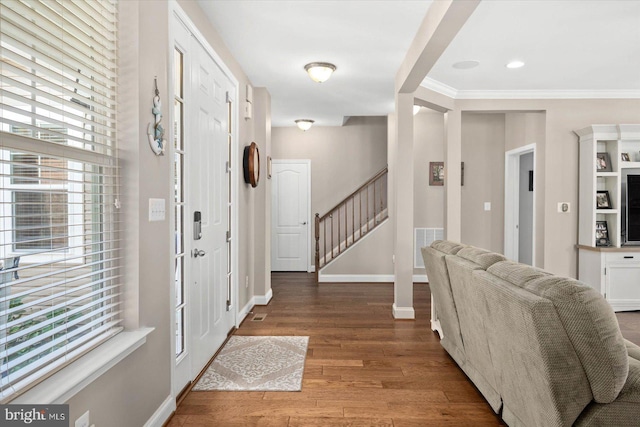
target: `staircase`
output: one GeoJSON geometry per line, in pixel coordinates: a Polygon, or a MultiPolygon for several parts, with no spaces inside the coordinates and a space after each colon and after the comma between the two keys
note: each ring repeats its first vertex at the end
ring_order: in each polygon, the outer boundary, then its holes
{"type": "Polygon", "coordinates": [[[388,218],[387,197],[387,184],[388,168],[386,167],[323,215],[316,213],[315,218],[315,235],[316,249],[315,253],[316,277],[317,283],[320,269],[325,267],[388,218]]]}

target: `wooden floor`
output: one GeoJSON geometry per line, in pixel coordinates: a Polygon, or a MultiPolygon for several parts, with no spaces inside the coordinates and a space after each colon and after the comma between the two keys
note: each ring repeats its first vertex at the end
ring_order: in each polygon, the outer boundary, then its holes
{"type": "MultiPolygon", "coordinates": [[[[262,322],[251,321],[251,313],[237,331],[236,335],[302,335],[311,336],[301,392],[190,392],[179,406],[167,427],[188,426],[359,426],[363,427],[376,426],[495,426],[504,425],[471,383],[438,343],[438,338],[429,328],[429,291],[427,285],[415,285],[414,298],[416,321],[396,321],[392,318],[393,286],[389,284],[313,284],[313,275],[300,273],[274,273],[272,279],[273,299],[269,305],[255,307],[254,313],[268,313],[262,322]]],[[[623,313],[620,322],[624,335],[636,342],[640,342],[640,313],[623,313]]]]}

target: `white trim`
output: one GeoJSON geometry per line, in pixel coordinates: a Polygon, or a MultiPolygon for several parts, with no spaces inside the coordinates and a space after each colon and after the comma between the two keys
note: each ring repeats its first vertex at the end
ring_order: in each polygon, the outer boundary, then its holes
{"type": "Polygon", "coordinates": [[[12,400],[10,404],[61,404],[66,402],[122,360],[144,344],[147,337],[155,328],[143,328],[139,329],[121,332],[106,342],[34,387],[12,400]]]}
{"type": "Polygon", "coordinates": [[[535,181],[538,174],[536,167],[536,144],[533,143],[507,151],[505,154],[505,182],[504,217],[504,255],[511,260],[518,261],[519,249],[519,235],[514,231],[519,221],[519,182],[520,156],[533,152],[533,160],[534,180],[533,193],[532,246],[532,265],[536,266],[536,203],[537,185],[535,185],[535,181]]]}
{"type": "Polygon", "coordinates": [[[395,303],[393,303],[393,317],[396,319],[408,319],[412,320],[415,319],[415,311],[413,307],[397,307],[395,303]]]}
{"type": "Polygon", "coordinates": [[[366,275],[356,274],[324,274],[320,271],[318,281],[321,283],[339,283],[343,282],[350,283],[394,283],[394,275],[392,274],[387,275],[379,274],[366,275]]]}
{"type": "Polygon", "coordinates": [[[169,395],[144,425],[144,427],[162,427],[164,424],[171,416],[176,409],[176,402],[172,395],[169,395]]]}
{"type": "Polygon", "coordinates": [[[270,288],[266,294],[267,295],[257,295],[253,297],[254,301],[254,305],[268,305],[271,300],[273,296],[273,292],[271,288],[270,288]]]}
{"type": "Polygon", "coordinates": [[[614,89],[608,90],[459,90],[431,78],[427,77],[422,81],[421,86],[454,99],[633,99],[640,98],[640,90],[618,90],[614,89]]]}
{"type": "Polygon", "coordinates": [[[311,265],[308,267],[308,271],[306,272],[310,273],[314,273],[315,271],[315,265],[311,265]]]}
{"type": "Polygon", "coordinates": [[[428,278],[426,274],[418,275],[414,274],[413,277],[413,282],[416,283],[428,283],[428,278]]]}
{"type": "MultiPolygon", "coordinates": [[[[242,322],[250,312],[252,308],[255,304],[255,297],[252,297],[243,308],[239,310],[238,317],[239,322],[237,323],[241,324],[242,322]]],[[[239,324],[238,326],[235,327],[239,327],[239,324]]]]}

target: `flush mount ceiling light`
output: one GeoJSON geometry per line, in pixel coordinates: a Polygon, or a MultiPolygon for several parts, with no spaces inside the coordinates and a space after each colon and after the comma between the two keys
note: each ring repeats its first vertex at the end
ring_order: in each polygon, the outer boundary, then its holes
{"type": "Polygon", "coordinates": [[[308,63],[304,68],[307,72],[312,80],[316,82],[320,83],[324,82],[330,78],[332,74],[336,69],[336,66],[330,63],[320,62],[308,63]]]}
{"type": "Polygon", "coordinates": [[[413,105],[413,114],[414,116],[420,111],[421,107],[420,105],[413,105]]]}
{"type": "Polygon", "coordinates": [[[298,128],[302,130],[302,131],[306,131],[310,129],[314,123],[314,120],[308,119],[299,119],[294,122],[297,124],[298,128]]]}
{"type": "Polygon", "coordinates": [[[479,61],[473,60],[465,60],[467,61],[462,61],[452,64],[452,67],[458,69],[471,69],[476,67],[480,64],[479,61]]]}
{"type": "Polygon", "coordinates": [[[510,69],[515,69],[523,67],[526,64],[523,62],[518,60],[514,60],[506,64],[506,67],[510,69]]]}

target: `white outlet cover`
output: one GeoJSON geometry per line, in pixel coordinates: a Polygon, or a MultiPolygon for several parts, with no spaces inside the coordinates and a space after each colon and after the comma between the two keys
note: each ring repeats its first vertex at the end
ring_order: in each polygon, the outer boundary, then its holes
{"type": "Polygon", "coordinates": [[[79,417],[75,422],[74,427],[89,427],[90,425],[90,413],[91,412],[87,411],[79,417]]]}
{"type": "Polygon", "coordinates": [[[487,211],[491,211],[491,202],[484,202],[484,210],[487,211]]]}
{"type": "Polygon", "coordinates": [[[557,209],[558,213],[569,213],[571,212],[570,207],[570,203],[568,202],[558,202],[557,209]]]}

